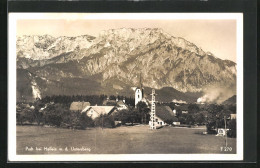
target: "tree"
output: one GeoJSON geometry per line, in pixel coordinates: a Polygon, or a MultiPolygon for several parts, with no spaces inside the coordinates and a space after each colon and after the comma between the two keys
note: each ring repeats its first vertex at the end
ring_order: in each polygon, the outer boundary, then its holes
{"type": "Polygon", "coordinates": [[[44,124],[48,124],[51,125],[60,127],[59,126],[61,125],[62,121],[63,118],[62,118],[64,110],[64,107],[60,104],[55,104],[53,105],[49,105],[45,110],[44,108],[43,116],[44,124]]]}
{"type": "Polygon", "coordinates": [[[193,125],[195,120],[194,119],[192,115],[191,114],[187,114],[186,119],[186,124],[193,125]]]}
{"type": "Polygon", "coordinates": [[[188,107],[188,109],[189,113],[193,113],[191,114],[197,113],[201,110],[200,109],[197,104],[190,104],[188,107]]]}
{"type": "Polygon", "coordinates": [[[116,96],[112,95],[108,98],[111,100],[116,100],[116,96]]]}
{"type": "Polygon", "coordinates": [[[70,123],[69,123],[71,128],[76,129],[82,129],[82,128],[79,124],[79,122],[81,114],[79,111],[74,111],[76,112],[71,112],[70,119],[70,123]]]}
{"type": "Polygon", "coordinates": [[[185,114],[182,115],[178,117],[178,121],[182,124],[186,124],[186,121],[185,114]]]}
{"type": "Polygon", "coordinates": [[[29,107],[23,107],[21,106],[18,110],[16,114],[17,114],[16,119],[17,117],[17,122],[18,122],[22,125],[25,123],[23,122],[27,122],[31,123],[35,120],[34,115],[33,109],[32,109],[29,107]]]}
{"type": "Polygon", "coordinates": [[[119,111],[114,114],[114,119],[118,121],[121,121],[122,123],[123,124],[128,123],[132,123],[140,121],[140,117],[136,109],[132,109],[128,110],[124,109],[120,111],[119,111]]]}
{"type": "Polygon", "coordinates": [[[38,125],[40,125],[41,121],[42,123],[43,117],[43,113],[39,110],[45,106],[45,105],[40,99],[35,102],[34,103],[34,108],[33,112],[34,118],[38,125]]]}
{"type": "Polygon", "coordinates": [[[228,123],[229,132],[228,130],[227,134],[228,136],[234,138],[236,137],[236,129],[237,131],[236,126],[236,119],[231,119],[228,123]]]}
{"type": "Polygon", "coordinates": [[[231,111],[233,112],[231,113],[236,113],[236,105],[230,105],[228,109],[231,111]]]}
{"type": "Polygon", "coordinates": [[[94,120],[95,127],[96,126],[98,126],[104,128],[102,127],[109,128],[114,128],[115,126],[114,118],[113,117],[109,115],[104,115],[102,114],[94,120]]]}
{"type": "Polygon", "coordinates": [[[136,106],[137,111],[138,113],[139,118],[140,116],[139,120],[142,122],[140,123],[143,123],[147,124],[149,122],[150,114],[149,115],[150,110],[145,102],[140,101],[136,106]]]}
{"type": "Polygon", "coordinates": [[[88,127],[93,127],[94,126],[94,122],[90,116],[89,118],[86,114],[86,112],[82,113],[81,114],[79,117],[79,126],[83,129],[87,128],[88,127]]]}
{"type": "Polygon", "coordinates": [[[204,123],[205,121],[205,117],[203,113],[198,113],[194,115],[194,117],[195,123],[200,124],[200,125],[204,123]]]}
{"type": "Polygon", "coordinates": [[[230,117],[231,111],[227,109],[222,105],[220,105],[212,104],[207,107],[208,114],[207,119],[207,131],[210,133],[216,133],[216,131],[215,130],[219,128],[223,128],[225,127],[225,123],[224,118],[230,117]]]}

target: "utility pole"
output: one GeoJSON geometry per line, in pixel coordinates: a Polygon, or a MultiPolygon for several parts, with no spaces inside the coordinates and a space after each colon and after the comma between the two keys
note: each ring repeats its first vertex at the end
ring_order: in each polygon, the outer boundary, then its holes
{"type": "Polygon", "coordinates": [[[226,116],[224,116],[225,130],[225,144],[227,148],[227,134],[226,121],[226,116]]]}
{"type": "Polygon", "coordinates": [[[102,113],[102,131],[103,129],[103,118],[104,118],[102,113]]]}
{"type": "Polygon", "coordinates": [[[151,96],[152,95],[151,113],[150,120],[150,129],[156,129],[155,122],[155,115],[156,111],[155,106],[155,91],[153,88],[152,92],[151,96]]]}

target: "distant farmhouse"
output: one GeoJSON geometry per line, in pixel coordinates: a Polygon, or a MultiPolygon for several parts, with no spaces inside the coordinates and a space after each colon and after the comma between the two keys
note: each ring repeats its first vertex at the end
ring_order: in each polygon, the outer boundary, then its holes
{"type": "Polygon", "coordinates": [[[117,108],[117,110],[123,110],[123,109],[127,110],[128,109],[128,105],[125,103],[125,99],[121,100],[115,99],[117,100],[112,100],[108,99],[103,101],[103,106],[116,106],[117,108]]]}
{"type": "Polygon", "coordinates": [[[117,102],[117,109],[119,110],[123,110],[126,109],[124,110],[128,109],[128,107],[125,103],[125,100],[121,100],[117,102]]]}
{"type": "Polygon", "coordinates": [[[175,106],[176,113],[179,112],[181,112],[181,114],[188,114],[188,105],[187,104],[184,104],[180,105],[176,106],[178,105],[175,106]]]}
{"type": "Polygon", "coordinates": [[[83,113],[85,112],[87,116],[92,117],[90,118],[94,119],[100,116],[101,115],[109,115],[114,112],[117,111],[116,107],[114,106],[88,106],[86,107],[80,112],[83,113]]]}
{"type": "Polygon", "coordinates": [[[170,107],[168,106],[158,106],[157,104],[156,108],[155,121],[155,126],[158,127],[167,125],[167,121],[173,122],[177,122],[178,120],[174,115],[174,114],[170,107]]]}
{"type": "Polygon", "coordinates": [[[230,114],[230,119],[236,119],[236,114],[230,114]]]}
{"type": "Polygon", "coordinates": [[[90,106],[90,103],[88,102],[72,102],[70,106],[70,111],[80,111],[80,112],[85,108],[88,106],[90,106]]]}
{"type": "Polygon", "coordinates": [[[70,111],[74,112],[76,111],[80,111],[78,112],[84,113],[85,112],[87,116],[92,117],[90,118],[94,119],[98,117],[102,114],[103,115],[109,115],[117,111],[125,109],[128,109],[128,107],[125,103],[125,100],[110,100],[108,99],[104,101],[102,106],[90,106],[92,105],[88,102],[72,102],[70,106],[70,111]]]}

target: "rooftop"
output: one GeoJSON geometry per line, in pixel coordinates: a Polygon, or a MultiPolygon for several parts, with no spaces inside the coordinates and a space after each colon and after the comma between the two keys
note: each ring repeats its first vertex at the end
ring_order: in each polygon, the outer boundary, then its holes
{"type": "Polygon", "coordinates": [[[179,120],[175,117],[173,112],[169,106],[156,106],[156,116],[165,121],[168,120],[173,120],[175,122],[179,120]]]}
{"type": "Polygon", "coordinates": [[[70,106],[70,110],[73,111],[82,111],[85,107],[90,106],[90,103],[88,102],[72,102],[70,106]]]}
{"type": "Polygon", "coordinates": [[[108,113],[112,112],[112,110],[116,107],[112,106],[89,106],[85,107],[82,111],[83,112],[81,113],[86,112],[91,109],[92,109],[98,113],[101,114],[110,114],[108,113]]]}

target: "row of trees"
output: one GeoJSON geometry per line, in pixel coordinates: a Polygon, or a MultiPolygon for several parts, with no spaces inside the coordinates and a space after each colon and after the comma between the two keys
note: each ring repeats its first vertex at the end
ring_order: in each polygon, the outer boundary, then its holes
{"type": "Polygon", "coordinates": [[[196,124],[201,125],[207,124],[206,123],[206,118],[203,112],[199,112],[195,114],[184,114],[178,115],[178,121],[183,124],[192,125],[196,124]]]}
{"type": "Polygon", "coordinates": [[[17,110],[17,123],[22,125],[27,123],[32,124],[34,123],[38,125],[48,125],[67,128],[84,129],[87,127],[92,127],[96,126],[107,127],[111,128],[115,127],[115,121],[121,121],[123,124],[128,123],[143,123],[148,124],[150,116],[149,115],[149,109],[145,103],[141,102],[140,101],[136,108],[129,108],[129,110],[124,110],[117,112],[113,115],[102,115],[97,118],[93,120],[84,113],[78,112],[71,112],[67,105],[59,103],[54,103],[52,104],[48,103],[44,104],[42,100],[37,100],[39,101],[34,102],[32,106],[27,105],[23,104],[18,105],[17,110]]]}
{"type": "Polygon", "coordinates": [[[78,111],[76,112],[71,112],[67,107],[62,104],[56,103],[58,104],[52,104],[48,105],[45,109],[41,110],[44,106],[42,106],[42,104],[38,102],[38,104],[35,104],[34,108],[33,108],[29,106],[20,106],[20,108],[17,112],[17,123],[22,125],[25,124],[34,124],[34,123],[38,125],[48,125],[58,127],[77,129],[84,129],[88,127],[100,126],[101,127],[108,127],[112,128],[115,127],[114,119],[110,116],[106,115],[102,115],[97,118],[94,120],[86,115],[86,113],[82,113],[78,111]]]}
{"type": "MultiPolygon", "coordinates": [[[[75,128],[82,129],[95,126],[114,127],[114,121],[121,121],[122,124],[129,123],[139,123],[148,124],[150,119],[150,115],[149,114],[150,110],[144,102],[138,102],[137,108],[131,107],[127,110],[123,110],[118,112],[111,116],[102,115],[94,120],[94,121],[85,114],[78,112],[73,112],[69,111],[69,106],[72,101],[88,101],[92,104],[95,102],[102,104],[107,97],[106,95],[102,95],[98,96],[54,96],[46,97],[41,100],[38,100],[29,106],[18,105],[17,112],[17,123],[21,124],[28,123],[35,123],[39,125],[51,125],[61,127],[75,128]],[[55,102],[52,104],[48,103],[50,102],[55,102]]],[[[215,104],[203,105],[192,104],[188,105],[188,114],[182,114],[178,109],[173,103],[166,104],[164,105],[168,105],[173,109],[177,108],[177,117],[179,121],[183,124],[193,125],[196,124],[205,124],[209,133],[215,133],[216,128],[224,128],[225,123],[223,118],[228,118],[231,113],[235,113],[236,109],[234,105],[219,105],[215,104]]],[[[230,136],[235,137],[236,135],[236,122],[233,120],[227,120],[227,126],[230,130],[229,132],[230,136]]],[[[110,96],[110,99],[115,99],[117,98],[122,99],[123,97],[110,96]]],[[[130,102],[135,99],[129,98],[125,98],[126,102],[130,102]]],[[[173,122],[169,121],[169,125],[173,122]]]]}
{"type": "Polygon", "coordinates": [[[177,108],[180,107],[175,105],[177,104],[171,103],[166,104],[169,105],[172,109],[176,109],[176,114],[179,121],[183,124],[192,125],[196,124],[201,125],[206,125],[208,134],[209,133],[211,133],[215,134],[217,129],[220,128],[224,128],[225,126],[225,118],[226,120],[226,125],[229,130],[228,132],[228,136],[232,137],[236,137],[236,120],[230,118],[230,115],[236,113],[236,105],[228,104],[230,105],[212,104],[184,104],[180,104],[180,106],[186,106],[188,111],[188,113],[182,114],[181,109],[177,108]]]}
{"type": "Polygon", "coordinates": [[[106,95],[78,95],[74,96],[60,95],[54,95],[52,96],[47,96],[40,100],[43,103],[47,103],[51,102],[63,104],[68,106],[74,101],[85,101],[90,102],[91,105],[102,105],[104,100],[105,100],[108,98],[111,100],[116,100],[117,98],[120,100],[126,99],[125,100],[127,105],[133,106],[135,105],[135,101],[134,98],[130,97],[117,96],[113,95],[108,96],[106,95]]]}

